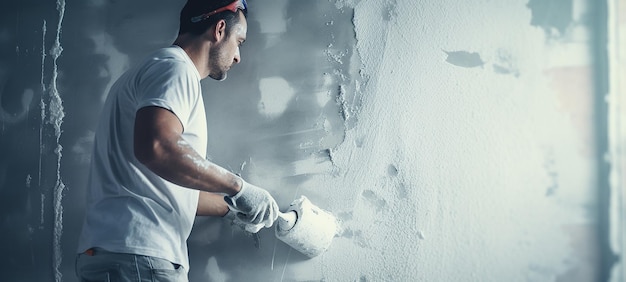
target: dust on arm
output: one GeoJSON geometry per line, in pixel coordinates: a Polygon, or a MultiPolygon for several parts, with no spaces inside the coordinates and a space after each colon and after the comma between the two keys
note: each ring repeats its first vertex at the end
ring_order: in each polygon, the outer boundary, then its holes
{"type": "Polygon", "coordinates": [[[202,192],[221,193],[234,196],[242,187],[242,179],[234,174],[210,162],[198,154],[182,137],[183,127],[177,116],[168,110],[157,106],[143,107],[137,111],[134,128],[134,147],[135,157],[144,165],[156,174],[168,181],[181,186],[202,191],[198,205],[198,214],[205,215],[222,215],[226,213],[228,208],[222,197],[216,194],[212,195],[202,192]]]}

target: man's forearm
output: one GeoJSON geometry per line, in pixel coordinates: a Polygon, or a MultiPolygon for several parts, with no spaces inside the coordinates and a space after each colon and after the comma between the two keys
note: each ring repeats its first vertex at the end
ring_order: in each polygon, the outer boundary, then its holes
{"type": "Polygon", "coordinates": [[[242,181],[240,177],[209,161],[201,157],[182,137],[178,137],[176,141],[172,140],[161,140],[154,150],[153,157],[142,162],[147,167],[161,177],[171,182],[181,186],[208,192],[222,193],[230,195],[236,194],[240,189],[242,185],[242,181]]]}

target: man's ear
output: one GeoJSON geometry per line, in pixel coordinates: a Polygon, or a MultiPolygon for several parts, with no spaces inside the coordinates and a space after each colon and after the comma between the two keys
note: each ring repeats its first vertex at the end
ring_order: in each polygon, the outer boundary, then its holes
{"type": "Polygon", "coordinates": [[[219,42],[220,41],[226,36],[226,22],[223,20],[219,20],[215,25],[213,37],[214,37],[215,41],[219,42]]]}

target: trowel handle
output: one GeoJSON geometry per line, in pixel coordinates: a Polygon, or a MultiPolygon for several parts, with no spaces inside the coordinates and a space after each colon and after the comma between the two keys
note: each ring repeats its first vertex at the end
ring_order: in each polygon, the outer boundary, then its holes
{"type": "Polygon", "coordinates": [[[278,227],[280,230],[287,231],[293,228],[297,222],[298,216],[296,212],[292,210],[285,213],[279,212],[278,217],[278,227]]]}

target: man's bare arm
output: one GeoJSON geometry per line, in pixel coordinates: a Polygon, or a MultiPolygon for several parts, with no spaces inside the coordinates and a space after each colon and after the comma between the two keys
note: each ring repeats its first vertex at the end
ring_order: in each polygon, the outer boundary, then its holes
{"type": "Polygon", "coordinates": [[[196,214],[200,216],[224,216],[229,210],[228,206],[224,200],[224,197],[219,194],[212,193],[208,192],[200,191],[197,212],[196,214]]]}
{"type": "MultiPolygon", "coordinates": [[[[177,116],[166,109],[150,105],[137,111],[134,129],[134,149],[135,157],[143,164],[159,176],[171,182],[181,186],[208,192],[223,193],[230,195],[236,194],[242,187],[242,179],[234,174],[210,162],[198,154],[182,137],[183,127],[177,116]]],[[[220,206],[220,211],[226,206],[220,206]]]]}

